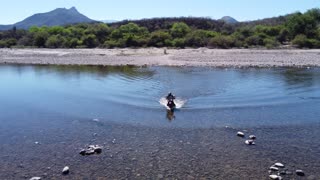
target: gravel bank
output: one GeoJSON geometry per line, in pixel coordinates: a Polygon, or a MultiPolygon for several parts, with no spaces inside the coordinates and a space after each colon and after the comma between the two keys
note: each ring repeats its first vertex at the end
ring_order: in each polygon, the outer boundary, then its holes
{"type": "Polygon", "coordinates": [[[228,50],[200,48],[198,49],[183,49],[179,50],[175,49],[170,49],[166,50],[167,54],[164,54],[164,49],[156,48],[147,48],[143,49],[0,49],[0,64],[6,63],[23,64],[57,64],[102,65],[125,65],[127,64],[141,66],[146,65],[150,66],[154,65],[167,66],[200,66],[223,67],[247,67],[251,66],[256,67],[270,67],[274,66],[281,67],[289,67],[295,66],[299,67],[304,66],[320,66],[320,50],[264,50],[232,49],[228,50]]]}

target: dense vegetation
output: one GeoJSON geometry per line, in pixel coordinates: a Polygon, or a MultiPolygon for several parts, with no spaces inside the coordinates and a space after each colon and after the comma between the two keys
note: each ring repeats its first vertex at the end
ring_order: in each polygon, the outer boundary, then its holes
{"type": "Polygon", "coordinates": [[[270,48],[276,48],[283,45],[292,45],[299,48],[320,48],[320,9],[312,9],[304,13],[296,13],[279,17],[243,23],[231,24],[206,18],[163,18],[147,19],[136,21],[124,21],[107,25],[103,23],[79,24],[63,26],[43,27],[32,27],[28,30],[19,30],[15,28],[7,31],[0,32],[0,47],[34,47],[57,48],[91,48],[100,47],[104,48],[127,47],[171,47],[182,48],[186,47],[237,48],[263,47],[270,48]]]}

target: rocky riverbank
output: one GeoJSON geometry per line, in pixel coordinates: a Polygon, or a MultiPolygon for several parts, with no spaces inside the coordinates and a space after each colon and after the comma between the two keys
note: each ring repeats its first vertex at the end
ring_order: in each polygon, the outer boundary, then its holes
{"type": "Polygon", "coordinates": [[[226,50],[220,49],[209,49],[205,48],[193,49],[179,49],[143,48],[145,49],[0,49],[0,63],[27,64],[65,64],[88,65],[128,65],[126,64],[141,66],[147,65],[148,66],[156,65],[163,66],[199,66],[222,67],[294,67],[299,67],[320,66],[320,50],[299,50],[295,49],[289,50],[278,50],[244,49],[230,49],[226,50]]]}

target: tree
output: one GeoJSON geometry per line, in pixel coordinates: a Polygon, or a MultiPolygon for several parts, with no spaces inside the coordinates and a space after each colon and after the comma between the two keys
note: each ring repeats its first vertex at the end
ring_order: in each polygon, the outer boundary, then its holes
{"type": "Polygon", "coordinates": [[[109,26],[103,23],[96,23],[98,24],[93,24],[88,27],[84,32],[86,34],[94,34],[99,42],[102,43],[107,39],[107,37],[111,32],[111,28],[107,27],[109,26]]]}
{"type": "Polygon", "coordinates": [[[307,37],[311,37],[315,35],[316,34],[317,26],[317,19],[309,14],[305,14],[297,13],[295,14],[289,18],[286,24],[286,26],[289,32],[290,38],[293,39],[296,35],[301,34],[303,34],[307,36],[307,37]]]}
{"type": "Polygon", "coordinates": [[[33,37],[34,41],[34,46],[41,47],[45,47],[45,43],[46,43],[48,36],[49,38],[49,33],[45,31],[37,31],[39,32],[35,32],[33,37]]]}
{"type": "Polygon", "coordinates": [[[171,45],[175,47],[184,48],[186,45],[186,39],[184,38],[175,38],[171,43],[173,44],[171,45]]]}
{"type": "Polygon", "coordinates": [[[151,33],[148,45],[151,46],[158,47],[169,46],[169,44],[167,42],[172,39],[171,35],[168,32],[161,30],[157,31],[151,33]]]}
{"type": "Polygon", "coordinates": [[[50,36],[47,40],[45,45],[47,46],[45,47],[52,48],[62,48],[67,46],[65,46],[66,40],[66,39],[60,35],[54,35],[50,36]]]}
{"type": "Polygon", "coordinates": [[[174,23],[171,29],[170,28],[170,32],[172,36],[172,37],[177,38],[181,38],[187,36],[185,35],[191,31],[191,30],[187,24],[182,22],[177,22],[179,23],[174,23]]]}
{"type": "Polygon", "coordinates": [[[210,38],[212,38],[218,35],[218,33],[212,31],[202,30],[197,30],[190,32],[186,37],[186,45],[192,47],[202,47],[207,46],[208,42],[209,42],[210,38]]]}
{"type": "Polygon", "coordinates": [[[128,24],[120,26],[119,28],[112,31],[111,36],[110,34],[111,39],[106,42],[105,45],[110,46],[108,45],[112,46],[117,45],[117,44],[122,46],[123,44],[124,43],[125,43],[125,47],[139,47],[147,45],[149,35],[150,35],[147,29],[143,27],[140,27],[136,24],[132,23],[128,23],[128,24]],[[118,43],[114,41],[119,41],[119,43],[118,43]]]}
{"type": "Polygon", "coordinates": [[[88,34],[90,35],[85,35],[82,40],[83,41],[83,45],[84,45],[88,48],[94,48],[98,46],[99,44],[98,40],[97,40],[95,35],[93,34],[88,34]]]}
{"type": "Polygon", "coordinates": [[[232,37],[228,36],[220,35],[218,35],[210,39],[210,42],[209,40],[208,46],[212,48],[221,48],[225,49],[229,48],[234,47],[234,39],[232,37]]]}
{"type": "Polygon", "coordinates": [[[274,38],[267,38],[263,40],[264,46],[269,49],[274,48],[279,46],[279,42],[274,38]]]}
{"type": "Polygon", "coordinates": [[[63,35],[64,29],[64,27],[60,26],[53,26],[48,28],[48,33],[51,35],[60,35],[58,34],[63,35]]]}
{"type": "Polygon", "coordinates": [[[308,41],[308,38],[305,36],[307,35],[301,34],[299,35],[298,35],[293,39],[292,44],[295,45],[300,48],[307,47],[311,46],[310,45],[308,41]]]}

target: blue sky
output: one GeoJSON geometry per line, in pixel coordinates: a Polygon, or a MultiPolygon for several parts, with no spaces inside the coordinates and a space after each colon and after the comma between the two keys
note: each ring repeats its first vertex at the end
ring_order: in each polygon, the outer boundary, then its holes
{"type": "Polygon", "coordinates": [[[178,17],[183,16],[210,17],[216,19],[220,18],[223,16],[228,15],[242,21],[247,20],[252,20],[282,15],[298,11],[304,12],[308,9],[319,7],[320,9],[320,0],[156,0],[112,0],[30,0],[13,0],[5,1],[1,3],[0,20],[0,24],[11,24],[20,21],[29,16],[35,13],[46,12],[61,7],[69,8],[75,6],[80,12],[93,19],[98,20],[112,20],[135,19],[158,17],[178,17]]]}

